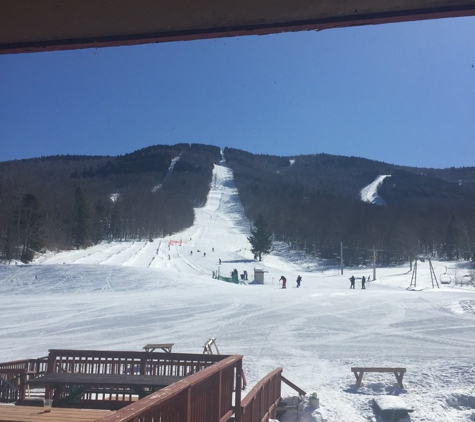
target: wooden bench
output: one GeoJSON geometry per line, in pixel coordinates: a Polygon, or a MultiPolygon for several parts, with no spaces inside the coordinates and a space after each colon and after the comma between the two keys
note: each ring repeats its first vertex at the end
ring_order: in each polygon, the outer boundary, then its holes
{"type": "Polygon", "coordinates": [[[394,373],[399,386],[402,390],[404,388],[403,383],[403,378],[405,371],[406,373],[406,368],[382,367],[352,367],[351,370],[354,374],[356,379],[356,384],[357,388],[360,388],[362,384],[362,379],[365,372],[389,373],[394,373]]]}
{"type": "Polygon", "coordinates": [[[156,349],[161,349],[165,352],[167,353],[171,353],[174,343],[169,343],[165,344],[148,344],[142,348],[147,352],[152,352],[156,349]]]}

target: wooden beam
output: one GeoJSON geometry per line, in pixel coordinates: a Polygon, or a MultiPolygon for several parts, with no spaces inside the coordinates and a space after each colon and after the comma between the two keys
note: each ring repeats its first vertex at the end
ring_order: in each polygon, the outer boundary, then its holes
{"type": "Polygon", "coordinates": [[[282,382],[283,382],[292,388],[300,394],[298,395],[305,396],[306,394],[306,392],[293,383],[287,379],[282,375],[281,374],[281,378],[282,382]]]}
{"type": "Polygon", "coordinates": [[[334,0],[233,0],[227,1],[211,0],[16,0],[0,0],[0,53],[27,52],[139,44],[179,40],[188,40],[243,35],[259,35],[289,31],[310,30],[437,18],[468,16],[475,16],[475,0],[348,0],[343,2],[334,0]]]}

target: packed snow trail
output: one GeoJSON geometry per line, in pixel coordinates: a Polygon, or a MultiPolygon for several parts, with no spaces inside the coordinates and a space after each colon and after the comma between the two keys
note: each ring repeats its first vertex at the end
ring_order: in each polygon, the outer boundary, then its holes
{"type": "Polygon", "coordinates": [[[362,189],[360,192],[360,196],[362,201],[370,203],[381,206],[385,206],[387,205],[384,199],[379,196],[377,192],[379,187],[383,182],[385,178],[390,177],[390,175],[380,175],[370,184],[362,189]]]}
{"type": "MultiPolygon", "coordinates": [[[[250,224],[244,216],[230,170],[223,166],[215,166],[216,179],[205,206],[197,210],[194,226],[170,238],[182,241],[182,246],[169,245],[170,237],[149,242],[112,242],[77,251],[68,251],[41,257],[32,265],[0,266],[0,362],[45,356],[51,348],[141,350],[146,343],[174,343],[175,352],[201,353],[205,342],[215,336],[222,354],[243,354],[245,374],[250,387],[277,367],[284,367],[284,376],[308,393],[319,392],[321,408],[314,411],[305,400],[299,410],[299,422],[381,422],[370,404],[374,395],[399,395],[416,410],[406,422],[445,422],[473,420],[471,402],[475,380],[475,293],[473,288],[450,285],[432,290],[428,265],[418,267],[418,291],[407,291],[412,275],[405,267],[377,268],[377,281],[368,282],[366,290],[361,289],[361,276],[372,274],[372,269],[364,267],[345,269],[345,274],[314,258],[290,251],[283,244],[275,243],[273,252],[261,262],[253,262],[247,239],[250,224]],[[356,389],[351,366],[401,366],[408,369],[404,378],[405,390],[398,389],[393,374],[366,374],[363,388],[356,389]],[[254,266],[266,270],[264,285],[236,285],[213,279],[210,274],[218,269],[219,258],[221,273],[226,275],[234,268],[252,275],[254,266]],[[281,275],[287,276],[287,289],[281,289],[278,282],[281,275]],[[349,276],[357,277],[356,290],[349,290],[349,276]],[[303,277],[300,289],[295,287],[298,273],[303,277]]],[[[471,271],[469,264],[432,261],[437,275],[449,268],[461,277],[471,271]]],[[[295,392],[284,384],[281,394],[290,401],[295,392]]],[[[297,421],[295,413],[288,412],[282,422],[297,421]]]]}
{"type": "Polygon", "coordinates": [[[155,192],[161,188],[165,182],[166,182],[173,172],[175,166],[178,161],[179,161],[180,157],[181,156],[176,156],[178,157],[173,158],[165,176],[160,184],[156,186],[152,189],[152,192],[155,192]]]}
{"type": "Polygon", "coordinates": [[[245,263],[251,266],[253,257],[249,249],[249,243],[247,239],[251,224],[245,217],[233,179],[231,169],[221,165],[215,165],[213,173],[213,181],[205,207],[195,209],[195,220],[193,226],[178,234],[162,239],[158,239],[153,242],[143,241],[117,242],[107,245],[101,244],[82,250],[64,252],[46,257],[39,258],[37,262],[45,265],[52,264],[80,264],[85,263],[107,265],[119,265],[146,268],[169,269],[180,272],[193,272],[197,274],[211,275],[213,271],[217,270],[219,259],[223,260],[222,271],[226,274],[234,269],[232,263],[245,263]],[[169,245],[171,239],[181,241],[181,245],[169,245]]]}

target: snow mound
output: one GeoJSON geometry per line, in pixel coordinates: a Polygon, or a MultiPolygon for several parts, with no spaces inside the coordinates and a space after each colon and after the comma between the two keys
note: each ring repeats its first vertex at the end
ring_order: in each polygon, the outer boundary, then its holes
{"type": "Polygon", "coordinates": [[[475,397],[471,396],[465,394],[453,393],[446,400],[447,404],[451,407],[453,407],[460,410],[471,409],[475,409],[475,397]]]}
{"type": "Polygon", "coordinates": [[[475,315],[475,300],[462,300],[460,301],[456,301],[449,304],[448,307],[453,313],[458,314],[466,314],[475,315]]]}

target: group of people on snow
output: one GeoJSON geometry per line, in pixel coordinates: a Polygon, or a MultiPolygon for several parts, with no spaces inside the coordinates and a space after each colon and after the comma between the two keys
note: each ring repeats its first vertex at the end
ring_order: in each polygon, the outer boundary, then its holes
{"type": "MultiPolygon", "coordinates": [[[[362,289],[366,289],[366,281],[370,281],[371,277],[369,275],[367,279],[365,278],[367,277],[363,276],[362,275],[361,280],[362,289]]],[[[355,283],[356,279],[353,274],[349,279],[350,281],[350,289],[355,289],[355,283]]],[[[282,275],[280,279],[279,278],[279,283],[281,280],[282,284],[282,289],[286,289],[286,284],[287,280],[285,276],[282,275]]],[[[299,288],[302,280],[302,276],[298,275],[296,281],[296,287],[299,288]]]]}
{"type": "MultiPolygon", "coordinates": [[[[286,289],[286,284],[287,280],[285,276],[280,276],[282,277],[278,280],[281,281],[282,281],[282,289],[286,289]]],[[[299,274],[296,280],[296,287],[299,289],[302,278],[299,274]]]]}
{"type": "MultiPolygon", "coordinates": [[[[363,277],[362,275],[361,279],[362,287],[360,288],[365,289],[366,289],[366,281],[370,281],[370,280],[371,277],[369,275],[367,280],[364,275],[363,277]]],[[[355,289],[355,278],[353,274],[349,279],[350,281],[350,289],[355,289]]]]}

